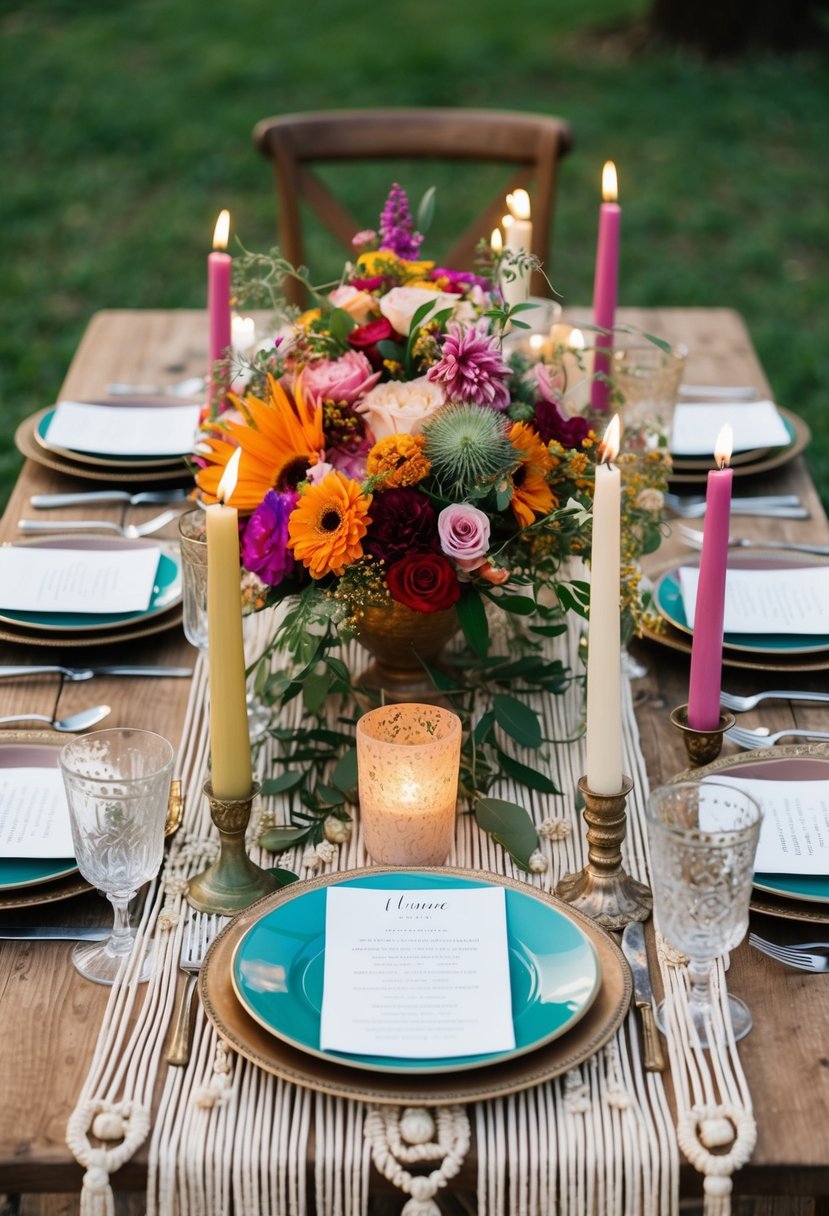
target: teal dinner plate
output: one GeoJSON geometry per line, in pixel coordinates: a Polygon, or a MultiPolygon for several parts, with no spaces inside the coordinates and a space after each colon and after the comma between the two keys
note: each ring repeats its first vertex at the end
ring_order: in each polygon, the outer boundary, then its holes
{"type": "MultiPolygon", "coordinates": [[[[233,957],[232,979],[236,995],[247,1012],[271,1034],[305,1052],[355,1068],[410,1075],[422,1072],[466,1070],[501,1062],[525,1054],[564,1034],[587,1012],[599,992],[601,971],[596,951],[584,932],[566,913],[528,889],[526,893],[505,886],[508,945],[515,1047],[507,1051],[458,1057],[416,1059],[325,1051],[320,1048],[320,1019],[322,999],[325,941],[326,887],[303,892],[299,884],[296,895],[261,916],[241,939],[233,957]]],[[[399,891],[467,889],[499,884],[429,872],[409,871],[375,874],[369,871],[336,886],[399,891]]]]}
{"type": "MultiPolygon", "coordinates": [[[[751,634],[725,633],[724,644],[728,649],[762,655],[792,655],[816,653],[829,649],[829,635],[751,634]]],[[[661,615],[671,624],[684,633],[693,634],[686,618],[679,578],[679,566],[664,573],[657,583],[654,593],[654,600],[661,615]]],[[[728,558],[729,568],[750,569],[779,569],[783,575],[786,569],[827,564],[816,557],[783,551],[768,556],[731,551],[728,558]]],[[[699,565],[699,555],[682,564],[688,566],[699,565]]]]}
{"type": "Polygon", "coordinates": [[[753,884],[756,889],[788,898],[829,905],[829,876],[805,876],[770,874],[755,874],[753,884]]]}
{"type": "MultiPolygon", "coordinates": [[[[180,557],[176,546],[171,545],[161,550],[152,593],[148,607],[144,610],[124,613],[70,613],[0,610],[0,621],[46,632],[88,632],[105,630],[117,625],[130,625],[142,622],[169,610],[180,602],[182,597],[182,575],[180,557]]],[[[151,539],[129,540],[121,538],[67,535],[26,541],[25,545],[51,548],[104,551],[112,551],[145,547],[157,547],[162,543],[151,539]]]]}
{"type": "MultiPolygon", "coordinates": [[[[106,467],[147,469],[181,465],[191,452],[165,456],[142,454],[118,455],[86,452],[82,448],[71,449],[51,444],[48,439],[48,430],[55,413],[55,407],[46,410],[39,418],[35,427],[35,440],[46,450],[71,459],[76,462],[106,467]]],[[[124,403],[119,401],[118,406],[123,407],[124,403]]],[[[142,402],[143,406],[151,404],[142,402]]],[[[104,404],[92,402],[91,404],[104,404]]]]}
{"type": "MultiPolygon", "coordinates": [[[[77,872],[78,867],[74,858],[51,859],[39,859],[0,857],[0,891],[8,891],[18,888],[39,885],[77,872]]],[[[7,741],[0,740],[0,768],[58,768],[59,745],[25,743],[11,739],[7,741]]]]}

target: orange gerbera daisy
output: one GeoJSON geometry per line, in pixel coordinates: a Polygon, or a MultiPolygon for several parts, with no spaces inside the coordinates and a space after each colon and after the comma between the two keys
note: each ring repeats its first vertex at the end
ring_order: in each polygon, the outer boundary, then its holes
{"type": "Polygon", "coordinates": [[[200,446],[199,451],[209,463],[195,475],[205,503],[217,502],[216,492],[226,464],[238,447],[242,449],[237,485],[231,503],[243,512],[256,510],[270,488],[282,491],[295,489],[307,472],[320,459],[324,445],[322,409],[304,400],[300,376],[295,385],[292,399],[275,379],[268,376],[269,402],[250,395],[243,400],[231,398],[246,419],[222,421],[200,446]]]}
{"type": "Polygon", "coordinates": [[[372,498],[362,494],[360,484],[334,469],[317,484],[310,484],[303,492],[288,521],[289,538],[288,546],[309,570],[313,578],[320,578],[332,572],[339,577],[346,567],[363,554],[361,541],[371,521],[368,513],[372,498]]]}
{"type": "Polygon", "coordinates": [[[516,422],[508,433],[510,441],[517,452],[520,463],[512,475],[514,491],[511,501],[512,510],[520,526],[525,527],[532,523],[536,515],[545,515],[557,505],[557,501],[545,477],[553,465],[549,451],[537,433],[525,423],[516,422]]]}

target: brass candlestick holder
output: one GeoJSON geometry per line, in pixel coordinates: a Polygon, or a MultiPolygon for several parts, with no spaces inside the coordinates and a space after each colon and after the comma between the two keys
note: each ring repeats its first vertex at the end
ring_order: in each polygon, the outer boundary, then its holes
{"type": "Polygon", "coordinates": [[[650,889],[630,876],[622,866],[621,846],[626,834],[626,799],[634,785],[631,778],[624,775],[622,789],[615,795],[603,795],[590,790],[585,776],[579,780],[578,786],[585,800],[584,817],[587,824],[588,863],[580,872],[565,875],[554,890],[556,895],[588,916],[604,929],[619,930],[632,921],[645,921],[652,911],[653,899],[650,889]]]}
{"type": "Polygon", "coordinates": [[[732,727],[736,721],[735,715],[722,709],[717,728],[706,731],[695,730],[688,725],[688,705],[684,704],[674,709],[670,715],[670,720],[682,733],[687,756],[691,764],[695,767],[706,765],[717,758],[721,751],[724,732],[732,727]]]}
{"type": "Polygon", "coordinates": [[[214,795],[211,782],[207,780],[203,788],[210,805],[211,817],[219,832],[220,840],[220,852],[216,860],[204,871],[190,879],[186,895],[187,901],[199,911],[231,916],[246,908],[252,903],[275,890],[277,885],[275,877],[252,862],[245,849],[245,832],[250,819],[252,803],[261,788],[255,781],[247,798],[235,799],[219,799],[214,795]]]}

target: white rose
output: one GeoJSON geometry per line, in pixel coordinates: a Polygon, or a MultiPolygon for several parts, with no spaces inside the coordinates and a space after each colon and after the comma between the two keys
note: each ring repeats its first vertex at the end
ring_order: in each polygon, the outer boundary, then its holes
{"type": "Polygon", "coordinates": [[[328,295],[329,302],[335,307],[346,311],[358,325],[364,325],[376,312],[377,301],[371,295],[348,284],[342,284],[328,295]]]}
{"type": "Polygon", "coordinates": [[[376,385],[355,408],[365,418],[376,440],[384,439],[394,434],[418,434],[426,420],[444,404],[444,394],[441,386],[430,381],[424,376],[408,382],[392,381],[376,385]]]}
{"type": "Polygon", "coordinates": [[[426,303],[432,300],[433,306],[419,324],[424,325],[436,313],[446,308],[452,308],[457,302],[460,296],[416,287],[396,287],[380,298],[379,305],[381,311],[398,334],[408,336],[414,315],[426,303]]]}

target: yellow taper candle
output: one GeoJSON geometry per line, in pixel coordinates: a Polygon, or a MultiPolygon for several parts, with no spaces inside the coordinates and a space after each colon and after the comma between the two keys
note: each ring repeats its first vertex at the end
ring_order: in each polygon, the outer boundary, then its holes
{"type": "Polygon", "coordinates": [[[252,777],[246,695],[246,684],[240,589],[240,558],[237,510],[227,504],[235,488],[241,451],[238,450],[228,463],[216,493],[221,502],[206,508],[206,523],[208,563],[208,641],[210,696],[210,727],[213,793],[219,799],[245,798],[251,793],[252,777]]]}

